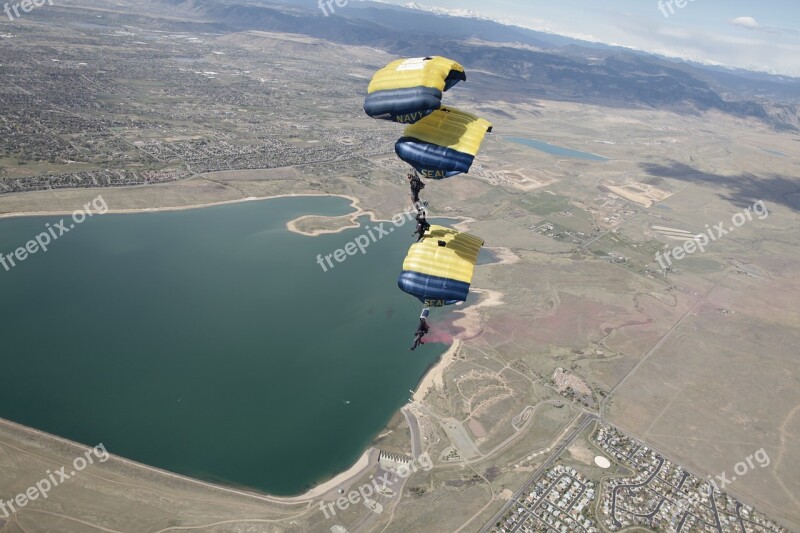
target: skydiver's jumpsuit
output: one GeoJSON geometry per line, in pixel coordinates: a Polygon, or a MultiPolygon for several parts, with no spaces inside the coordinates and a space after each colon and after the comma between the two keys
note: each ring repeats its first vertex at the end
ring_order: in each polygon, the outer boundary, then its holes
{"type": "Polygon", "coordinates": [[[418,235],[417,243],[423,238],[426,231],[430,228],[430,224],[426,220],[424,213],[421,213],[416,216],[417,223],[416,230],[412,235],[418,235]]]}
{"type": "Polygon", "coordinates": [[[420,323],[415,334],[415,338],[414,343],[410,349],[415,350],[417,346],[424,344],[423,337],[425,335],[429,332],[429,326],[428,326],[425,318],[420,318],[420,323]]]}
{"type": "Polygon", "coordinates": [[[409,175],[411,191],[412,199],[412,203],[416,205],[420,202],[419,194],[425,185],[420,178],[416,175],[409,175]]]}

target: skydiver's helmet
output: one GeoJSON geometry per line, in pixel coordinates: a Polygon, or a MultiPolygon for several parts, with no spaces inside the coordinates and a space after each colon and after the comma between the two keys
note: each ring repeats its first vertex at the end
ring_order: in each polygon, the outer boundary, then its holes
{"type": "Polygon", "coordinates": [[[424,307],[420,316],[420,319],[425,320],[427,319],[430,313],[430,309],[426,307],[425,309],[424,307]]]}

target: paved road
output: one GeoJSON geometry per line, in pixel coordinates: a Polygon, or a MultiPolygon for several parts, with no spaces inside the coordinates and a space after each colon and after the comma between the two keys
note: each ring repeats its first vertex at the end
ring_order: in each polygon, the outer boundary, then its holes
{"type": "Polygon", "coordinates": [[[415,415],[407,408],[403,408],[402,410],[410,429],[411,439],[412,457],[415,459],[419,457],[421,453],[421,446],[419,424],[415,415]]]}

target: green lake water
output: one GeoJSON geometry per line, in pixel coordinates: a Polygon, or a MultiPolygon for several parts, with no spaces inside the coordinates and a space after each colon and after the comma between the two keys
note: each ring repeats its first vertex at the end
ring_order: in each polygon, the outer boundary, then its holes
{"type": "MultiPolygon", "coordinates": [[[[9,271],[0,268],[0,324],[3,385],[0,389],[0,417],[90,445],[103,443],[111,453],[181,474],[282,495],[294,495],[350,466],[402,405],[427,369],[448,346],[431,342],[414,352],[409,351],[421,305],[395,285],[414,230],[413,220],[325,273],[316,262],[317,254],[328,254],[364,232],[363,228],[311,238],[286,231],[285,222],[305,214],[339,215],[352,211],[348,201],[333,196],[276,199],[174,212],[95,216],[51,244],[49,252],[32,255],[9,271]]],[[[0,253],[11,253],[62,216],[0,220],[0,253]]],[[[448,313],[434,309],[431,325],[446,327],[448,313]]]]}

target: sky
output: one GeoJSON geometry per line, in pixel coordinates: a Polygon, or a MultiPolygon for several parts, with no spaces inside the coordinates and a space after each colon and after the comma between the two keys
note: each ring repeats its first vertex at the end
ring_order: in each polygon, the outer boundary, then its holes
{"type": "MultiPolygon", "coordinates": [[[[415,0],[417,4],[455,10],[471,10],[494,19],[538,30],[659,53],[670,56],[785,75],[800,76],[800,0],[560,0],[556,1],[526,0],[415,0]]],[[[412,0],[387,0],[396,4],[407,4],[412,0]]]]}

